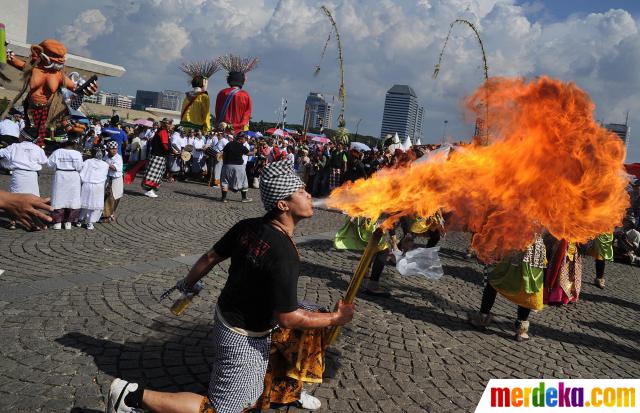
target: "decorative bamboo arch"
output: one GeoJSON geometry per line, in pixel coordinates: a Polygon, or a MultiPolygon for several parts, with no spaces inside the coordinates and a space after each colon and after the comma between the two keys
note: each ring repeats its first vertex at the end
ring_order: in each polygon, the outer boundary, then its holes
{"type": "MultiPolygon", "coordinates": [[[[439,55],[439,59],[434,69],[433,78],[436,79],[440,71],[444,53],[454,26],[454,25],[459,24],[468,26],[473,32],[477,40],[481,50],[483,62],[483,72],[486,83],[489,78],[488,69],[488,65],[484,45],[479,33],[474,24],[465,19],[457,19],[451,23],[451,24],[442,49],[439,55]]],[[[486,96],[485,97],[485,115],[483,131],[480,132],[480,143],[484,145],[488,144],[489,124],[489,92],[488,87],[485,87],[486,96]]]]}

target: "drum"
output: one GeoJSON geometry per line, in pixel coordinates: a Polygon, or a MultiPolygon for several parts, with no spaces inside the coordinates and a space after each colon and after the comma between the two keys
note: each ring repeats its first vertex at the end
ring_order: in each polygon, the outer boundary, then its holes
{"type": "Polygon", "coordinates": [[[193,145],[186,145],[183,149],[183,151],[189,152],[193,152],[194,149],[193,145]]]}
{"type": "Polygon", "coordinates": [[[223,159],[223,154],[222,152],[218,152],[217,154],[216,152],[216,160],[218,161],[222,161],[223,159]]]}
{"type": "Polygon", "coordinates": [[[183,162],[187,162],[191,160],[192,155],[190,151],[189,153],[186,149],[181,152],[180,156],[183,162]]]}
{"type": "Polygon", "coordinates": [[[216,152],[215,149],[211,146],[210,146],[205,149],[205,154],[210,157],[213,158],[217,157],[216,156],[216,152]]]}

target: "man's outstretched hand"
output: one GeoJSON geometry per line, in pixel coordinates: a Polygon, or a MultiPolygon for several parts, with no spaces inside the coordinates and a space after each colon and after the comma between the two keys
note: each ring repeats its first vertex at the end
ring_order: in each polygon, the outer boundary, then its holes
{"type": "Polygon", "coordinates": [[[340,298],[337,309],[335,313],[336,317],[333,325],[344,325],[348,323],[352,320],[354,313],[354,306],[352,303],[348,304],[344,303],[344,301],[340,298]]]}
{"type": "Polygon", "coordinates": [[[52,218],[42,211],[50,212],[54,210],[49,204],[50,198],[43,198],[30,194],[19,194],[0,191],[0,209],[4,210],[23,225],[27,229],[46,229],[46,223],[52,222],[52,218]]]}

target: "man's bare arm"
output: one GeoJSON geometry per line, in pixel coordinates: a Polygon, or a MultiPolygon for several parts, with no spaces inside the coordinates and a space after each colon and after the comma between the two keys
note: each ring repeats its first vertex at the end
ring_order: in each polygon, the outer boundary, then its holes
{"type": "Polygon", "coordinates": [[[341,299],[338,305],[338,309],[334,312],[330,313],[324,313],[312,312],[301,309],[292,312],[284,313],[276,312],[275,317],[279,325],[286,328],[295,329],[314,329],[342,325],[346,324],[352,320],[354,312],[354,308],[353,304],[344,304],[341,299]]]}

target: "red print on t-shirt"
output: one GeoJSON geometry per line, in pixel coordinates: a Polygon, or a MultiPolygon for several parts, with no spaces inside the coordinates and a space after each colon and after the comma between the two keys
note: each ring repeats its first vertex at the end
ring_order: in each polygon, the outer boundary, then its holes
{"type": "Polygon", "coordinates": [[[240,236],[240,244],[247,248],[247,258],[252,260],[254,262],[265,254],[269,250],[270,246],[267,242],[261,239],[257,238],[253,232],[246,232],[240,236]]]}

